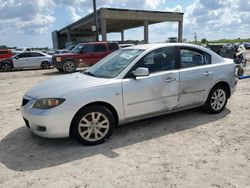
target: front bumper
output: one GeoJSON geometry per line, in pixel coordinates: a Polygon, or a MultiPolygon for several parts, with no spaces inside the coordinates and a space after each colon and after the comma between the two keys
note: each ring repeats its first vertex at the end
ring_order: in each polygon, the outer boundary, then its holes
{"type": "Polygon", "coordinates": [[[51,138],[58,138],[69,137],[70,127],[71,121],[73,118],[74,114],[72,111],[68,111],[63,109],[59,106],[51,109],[44,110],[38,109],[34,109],[33,106],[36,100],[30,97],[24,95],[24,99],[28,102],[21,107],[21,112],[25,122],[26,126],[35,134],[42,137],[51,138]]]}
{"type": "Polygon", "coordinates": [[[52,61],[52,65],[56,68],[61,69],[63,68],[63,62],[57,62],[54,58],[52,61]]]}

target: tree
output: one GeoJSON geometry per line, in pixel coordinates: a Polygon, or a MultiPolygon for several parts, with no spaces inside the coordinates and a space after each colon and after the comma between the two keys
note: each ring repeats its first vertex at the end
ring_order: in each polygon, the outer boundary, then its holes
{"type": "Polygon", "coordinates": [[[208,42],[206,38],[202,38],[201,41],[202,45],[203,44],[209,43],[208,42]]]}

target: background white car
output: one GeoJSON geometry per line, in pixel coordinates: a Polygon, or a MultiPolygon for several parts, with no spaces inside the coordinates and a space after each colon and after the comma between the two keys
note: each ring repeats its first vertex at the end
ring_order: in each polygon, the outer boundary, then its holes
{"type": "Polygon", "coordinates": [[[19,53],[32,51],[32,49],[28,47],[22,47],[12,50],[12,53],[15,54],[19,54],[19,53]]]}
{"type": "Polygon", "coordinates": [[[13,69],[32,68],[43,68],[47,69],[50,68],[52,59],[52,56],[41,52],[37,52],[33,51],[31,52],[25,52],[17,54],[10,58],[0,61],[0,70],[7,71],[9,71],[13,69]]]}
{"type": "Polygon", "coordinates": [[[73,134],[80,142],[89,145],[100,144],[110,137],[115,126],[145,118],[197,107],[203,107],[208,113],[219,113],[225,108],[228,99],[235,90],[237,83],[237,79],[235,75],[235,65],[233,60],[223,58],[208,49],[199,46],[188,44],[155,44],[136,46],[118,50],[105,57],[86,71],[82,73],[78,73],[61,76],[50,81],[43,82],[26,93],[23,99],[21,111],[27,126],[36,134],[45,137],[66,137],[73,134]]]}

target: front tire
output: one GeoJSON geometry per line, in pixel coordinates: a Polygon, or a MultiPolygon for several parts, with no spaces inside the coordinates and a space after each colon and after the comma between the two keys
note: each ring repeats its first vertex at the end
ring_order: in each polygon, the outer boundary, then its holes
{"type": "Polygon", "coordinates": [[[5,72],[10,72],[12,68],[10,64],[8,63],[4,63],[2,66],[2,70],[5,72]]]}
{"type": "Polygon", "coordinates": [[[75,62],[71,60],[66,61],[63,65],[63,71],[67,73],[71,73],[76,71],[76,67],[77,67],[75,62]]]}
{"type": "Polygon", "coordinates": [[[63,69],[59,68],[55,68],[60,72],[63,72],[63,69]]]}
{"type": "Polygon", "coordinates": [[[204,106],[204,110],[209,113],[214,114],[220,113],[224,109],[226,105],[228,100],[229,94],[225,87],[222,85],[218,85],[214,87],[210,92],[206,102],[204,106]]]}
{"type": "Polygon", "coordinates": [[[74,134],[74,135],[80,143],[87,145],[95,145],[100,144],[106,141],[111,135],[115,126],[115,123],[114,118],[110,110],[103,106],[96,105],[92,105],[87,107],[79,112],[74,119],[72,123],[72,130],[74,134]]]}

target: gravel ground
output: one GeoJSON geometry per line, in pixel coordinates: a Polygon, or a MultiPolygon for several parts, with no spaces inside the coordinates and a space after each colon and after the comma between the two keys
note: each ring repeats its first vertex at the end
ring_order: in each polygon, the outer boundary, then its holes
{"type": "Polygon", "coordinates": [[[199,188],[203,187],[226,188],[245,188],[250,187],[250,79],[240,80],[236,92],[230,99],[226,109],[221,114],[211,115],[204,113],[198,109],[190,110],[130,124],[117,128],[109,141],[101,145],[89,147],[78,144],[74,139],[43,139],[32,134],[25,126],[20,113],[20,105],[23,93],[41,81],[60,75],[54,68],[50,70],[30,70],[0,73],[0,187],[109,187],[186,187],[199,188]]]}

